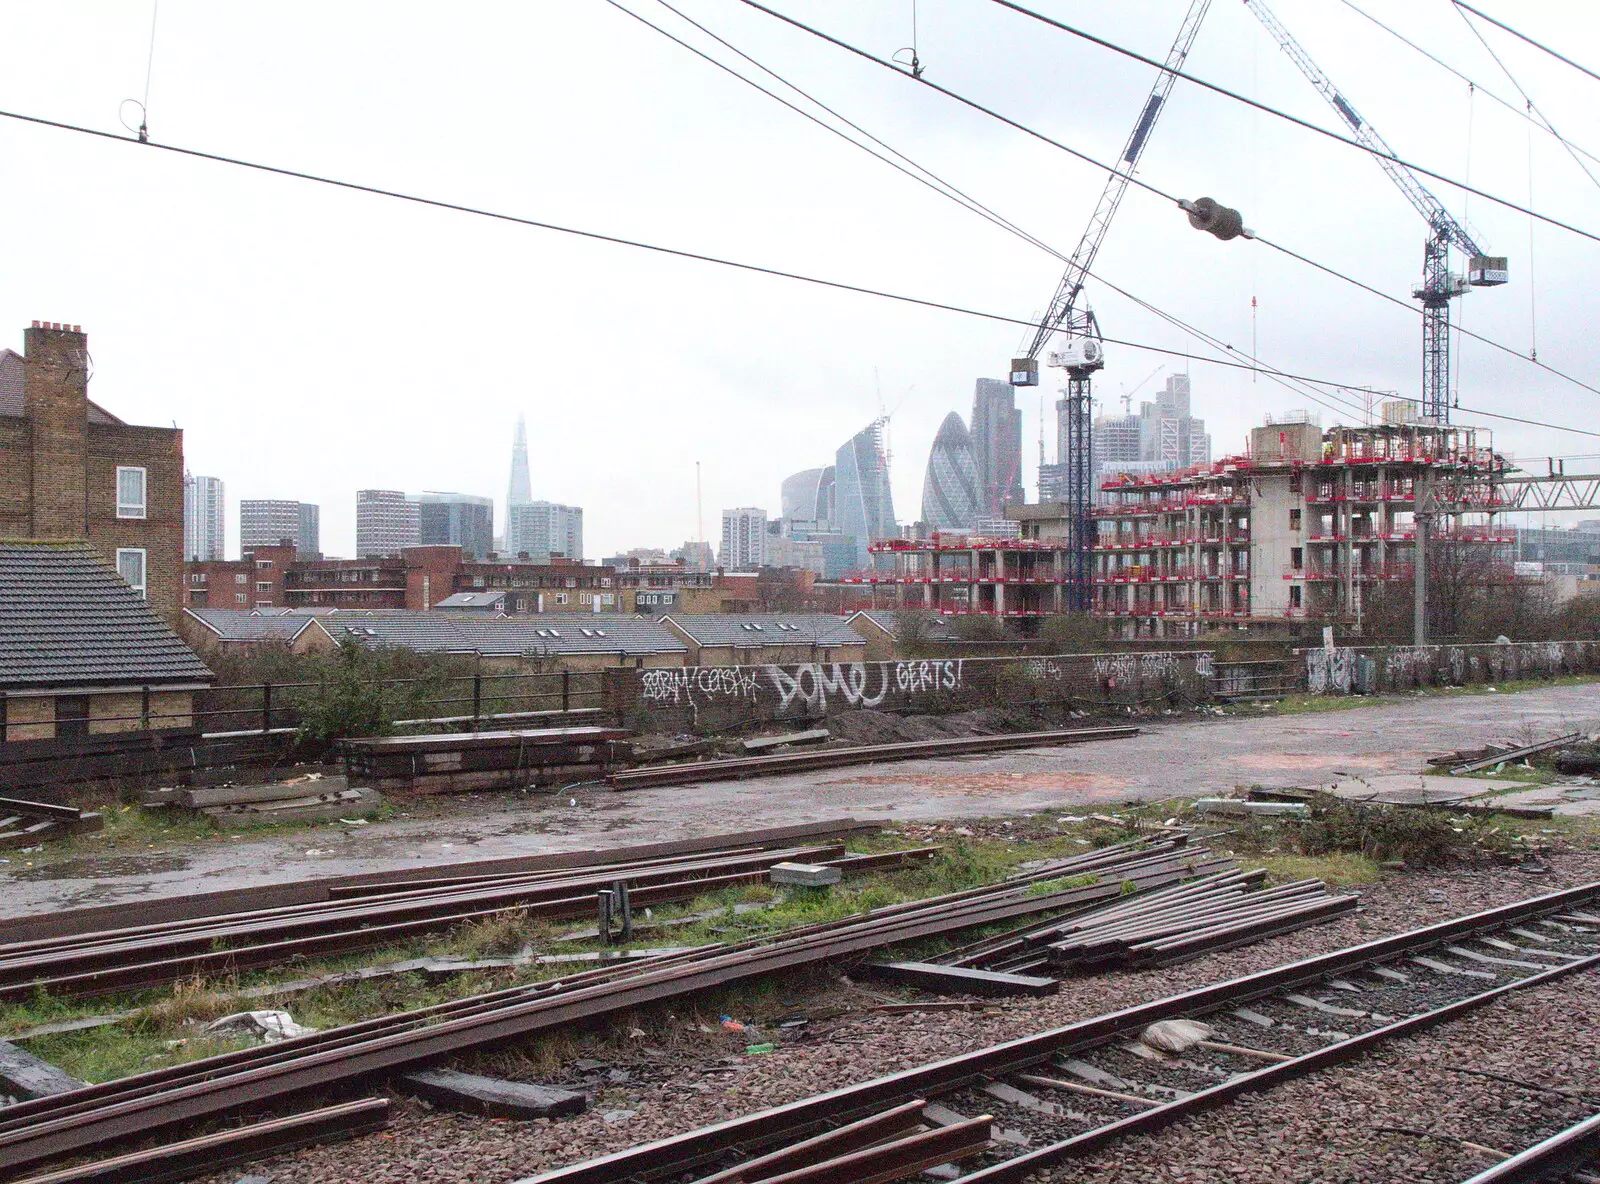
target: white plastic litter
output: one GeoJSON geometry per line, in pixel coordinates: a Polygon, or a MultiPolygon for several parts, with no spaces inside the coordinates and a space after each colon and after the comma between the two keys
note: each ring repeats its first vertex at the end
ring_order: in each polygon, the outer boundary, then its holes
{"type": "Polygon", "coordinates": [[[1182,1053],[1202,1041],[1210,1039],[1216,1032],[1213,1028],[1201,1022],[1183,1019],[1161,1021],[1151,1024],[1141,1033],[1140,1040],[1148,1046],[1165,1052],[1182,1053]]]}
{"type": "Polygon", "coordinates": [[[257,1036],[269,1044],[313,1033],[315,1029],[298,1024],[287,1011],[275,1010],[260,1010],[235,1013],[218,1019],[205,1027],[207,1032],[236,1033],[257,1036]]]}

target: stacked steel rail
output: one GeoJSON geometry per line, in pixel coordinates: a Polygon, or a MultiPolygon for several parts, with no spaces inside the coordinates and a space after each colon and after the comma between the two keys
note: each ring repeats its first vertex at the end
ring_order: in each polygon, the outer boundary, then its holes
{"type": "MultiPolygon", "coordinates": [[[[818,1184],[863,1178],[885,1181],[910,1178],[908,1161],[869,1176],[851,1175],[843,1157],[812,1158],[806,1166],[780,1176],[740,1174],[739,1165],[807,1145],[818,1133],[915,1103],[935,1126],[968,1121],[962,1111],[978,1112],[998,1129],[1011,1122],[1027,1136],[996,1140],[967,1171],[942,1173],[965,1184],[1016,1184],[1063,1160],[1097,1151],[1128,1135],[1148,1133],[1243,1096],[1357,1057],[1388,1040],[1417,1034],[1519,991],[1600,969],[1600,917],[1567,911],[1600,897],[1600,883],[1592,883],[1315,957],[1057,1028],[531,1177],[520,1184],[596,1184],[731,1180],[818,1184]],[[1151,1056],[1161,1021],[1204,1017],[1204,1027],[1186,1026],[1195,1038],[1179,1057],[1153,1062],[1127,1051],[1137,1043],[1151,1056]]],[[[1573,1164],[1600,1138],[1600,1120],[1591,1120],[1475,1179],[1474,1184],[1541,1180],[1539,1172],[1573,1164]]]]}
{"type": "Polygon", "coordinates": [[[692,762],[612,773],[608,782],[618,790],[748,777],[881,762],[1075,744],[1099,740],[1132,738],[1140,733],[1137,727],[1104,727],[984,736],[947,738],[817,750],[810,752],[692,762]]]}
{"type": "Polygon", "coordinates": [[[1231,867],[1231,861],[1177,839],[1120,844],[1067,861],[1078,874],[1102,872],[1101,882],[1057,889],[1047,881],[1062,874],[1059,865],[1030,877],[901,904],[764,938],[689,950],[641,962],[610,965],[558,980],[525,984],[205,1059],[14,1105],[0,1113],[0,1171],[20,1170],[242,1109],[293,1104],[309,1092],[341,1087],[448,1055],[533,1035],[576,1021],[616,1013],[701,990],[1016,918],[1068,911],[1118,899],[1130,891],[1153,890],[1231,867]]]}

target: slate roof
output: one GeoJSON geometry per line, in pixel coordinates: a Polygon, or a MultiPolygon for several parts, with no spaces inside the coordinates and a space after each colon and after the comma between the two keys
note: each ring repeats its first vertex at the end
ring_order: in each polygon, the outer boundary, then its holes
{"type": "Polygon", "coordinates": [[[438,602],[434,607],[439,610],[470,609],[485,611],[502,607],[507,594],[504,590],[494,591],[464,592],[456,593],[438,602]]]}
{"type": "Polygon", "coordinates": [[[823,614],[670,614],[662,619],[670,622],[701,646],[732,646],[744,648],[778,645],[816,645],[820,646],[861,645],[864,639],[850,628],[842,618],[823,614]]]}
{"type": "Polygon", "coordinates": [[[262,614],[247,610],[228,610],[201,608],[185,610],[189,614],[217,633],[219,640],[226,642],[245,642],[267,640],[294,641],[308,628],[315,628],[316,617],[301,615],[262,614]]]}
{"type": "MultiPolygon", "coordinates": [[[[26,408],[24,387],[25,377],[25,358],[8,348],[0,348],[0,415],[19,417],[25,416],[26,408]]],[[[87,414],[89,422],[120,425],[125,422],[103,409],[92,401],[88,401],[87,414]]]]}
{"type": "Polygon", "coordinates": [[[208,668],[162,619],[87,544],[0,540],[0,689],[209,682],[214,678],[208,668]]]}
{"type": "Polygon", "coordinates": [[[637,615],[583,614],[548,614],[492,617],[473,613],[378,611],[346,611],[321,620],[337,641],[349,641],[372,647],[389,646],[425,652],[476,653],[486,655],[554,655],[588,653],[643,654],[686,652],[686,645],[665,626],[637,615]]]}
{"type": "MultiPolygon", "coordinates": [[[[897,637],[897,613],[878,610],[859,610],[848,619],[852,622],[858,618],[866,618],[892,637],[897,637]]],[[[950,620],[945,617],[923,614],[928,637],[941,639],[950,637],[950,620]]]]}

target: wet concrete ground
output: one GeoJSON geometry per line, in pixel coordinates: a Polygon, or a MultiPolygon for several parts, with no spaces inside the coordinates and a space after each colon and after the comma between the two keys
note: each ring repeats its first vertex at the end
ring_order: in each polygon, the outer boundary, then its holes
{"type": "Polygon", "coordinates": [[[1427,756],[1505,738],[1520,743],[1570,730],[1600,731],[1600,684],[1540,688],[1509,695],[1431,696],[1323,713],[1280,717],[1235,716],[1145,722],[1140,737],[1065,748],[1041,749],[617,793],[597,786],[561,796],[497,794],[428,801],[411,816],[365,826],[320,826],[262,838],[230,835],[151,848],[27,864],[32,857],[9,851],[0,869],[0,912],[12,915],[311,877],[514,855],[641,843],[844,816],[890,820],[977,817],[1073,806],[1108,808],[1128,801],[1225,793],[1240,785],[1315,785],[1349,776],[1420,771],[1427,756]]]}

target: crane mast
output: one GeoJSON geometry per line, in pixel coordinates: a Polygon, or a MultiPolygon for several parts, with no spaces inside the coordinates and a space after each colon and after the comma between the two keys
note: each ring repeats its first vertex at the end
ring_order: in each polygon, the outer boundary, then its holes
{"type": "Polygon", "coordinates": [[[1425,246],[1422,282],[1413,288],[1413,295],[1423,306],[1422,414],[1442,424],[1449,421],[1449,302],[1473,286],[1497,286],[1508,282],[1506,258],[1487,256],[1466,230],[1408,168],[1399,162],[1395,153],[1332,82],[1262,0],[1242,0],[1288,56],[1348,126],[1353,137],[1372,152],[1374,159],[1428,224],[1429,234],[1425,246]],[[1449,250],[1453,247],[1470,258],[1466,279],[1449,271],[1449,250]]]}
{"type": "Polygon", "coordinates": [[[1212,0],[1193,0],[1115,168],[1110,172],[1096,208],[1023,355],[1012,360],[1009,380],[1014,387],[1038,385],[1038,356],[1058,331],[1066,334],[1065,347],[1050,354],[1050,364],[1067,370],[1068,384],[1057,410],[1063,421],[1066,466],[1069,537],[1068,608],[1085,612],[1091,605],[1093,532],[1091,375],[1104,366],[1102,338],[1093,311],[1078,308],[1079,297],[1152,132],[1198,32],[1212,0]]]}

